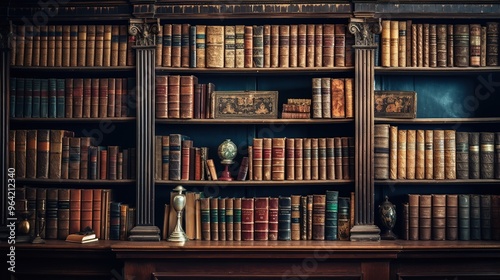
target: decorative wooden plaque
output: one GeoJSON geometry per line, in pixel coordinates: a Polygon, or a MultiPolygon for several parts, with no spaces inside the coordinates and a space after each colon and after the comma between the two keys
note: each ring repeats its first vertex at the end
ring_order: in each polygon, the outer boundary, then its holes
{"type": "Polygon", "coordinates": [[[278,91],[214,91],[215,111],[215,118],[277,118],[278,114],[277,102],[278,102],[278,91]]]}
{"type": "Polygon", "coordinates": [[[417,97],[416,92],[412,91],[375,91],[375,117],[403,118],[415,118],[417,110],[417,97]]]}

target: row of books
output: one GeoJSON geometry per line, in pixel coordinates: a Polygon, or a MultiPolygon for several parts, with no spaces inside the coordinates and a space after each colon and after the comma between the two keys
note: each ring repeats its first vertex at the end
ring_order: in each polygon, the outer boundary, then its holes
{"type": "Polygon", "coordinates": [[[312,78],[312,118],[353,118],[353,101],[354,91],[353,78],[312,78]]]}
{"type": "MultiPolygon", "coordinates": [[[[353,209],[350,197],[340,197],[338,191],[328,190],[325,194],[297,195],[274,197],[235,198],[205,197],[201,193],[191,192],[186,193],[186,206],[185,227],[188,238],[193,239],[218,241],[280,240],[349,240],[350,230],[353,224],[353,209]]],[[[164,234],[163,238],[167,238],[175,225],[175,212],[170,206],[166,205],[166,209],[164,223],[164,234]]]]}
{"type": "Polygon", "coordinates": [[[404,203],[403,214],[403,238],[409,240],[500,240],[500,195],[478,194],[408,194],[408,203],[404,203]]]}
{"type": "Polygon", "coordinates": [[[128,234],[135,224],[135,208],[130,207],[124,203],[113,201],[112,196],[112,190],[108,189],[93,189],[29,187],[20,187],[16,189],[16,214],[20,222],[23,218],[23,212],[28,211],[28,220],[30,224],[30,236],[36,236],[35,230],[37,221],[43,217],[46,225],[40,232],[41,237],[45,239],[56,239],[65,240],[68,235],[77,233],[89,228],[93,230],[97,238],[105,240],[128,240],[128,234]],[[45,203],[45,216],[41,215],[40,211],[42,203],[45,203]]]}
{"type": "Polygon", "coordinates": [[[201,25],[186,24],[165,24],[161,26],[156,48],[156,66],[171,67],[214,68],[273,68],[304,67],[336,67],[353,66],[353,49],[354,39],[353,35],[346,31],[346,24],[303,24],[281,25],[229,25],[223,26],[201,25]]]}
{"type": "Polygon", "coordinates": [[[132,48],[136,41],[133,36],[128,36],[128,25],[18,25],[13,27],[13,32],[10,56],[11,65],[20,66],[63,67],[78,67],[127,66],[135,65],[135,57],[132,48]]]}
{"type": "Polygon", "coordinates": [[[42,130],[9,130],[9,166],[15,168],[17,178],[63,179],[116,180],[135,178],[135,148],[122,148],[118,146],[102,146],[96,145],[96,140],[91,137],[75,137],[74,131],[40,129],[42,130]]]}
{"type": "Polygon", "coordinates": [[[376,56],[376,64],[385,67],[463,67],[498,66],[498,22],[487,22],[483,25],[478,23],[460,24],[412,23],[412,20],[401,21],[393,20],[382,20],[382,32],[379,45],[380,51],[380,63],[378,59],[378,52],[376,56]]]}
{"type": "Polygon", "coordinates": [[[47,79],[29,78],[21,78],[11,77],[10,82],[10,117],[14,118],[87,118],[124,117],[133,115],[133,108],[136,108],[130,103],[135,102],[135,79],[131,78],[51,78],[47,79]]]}
{"type": "Polygon", "coordinates": [[[444,130],[440,129],[426,130],[398,129],[398,127],[387,124],[376,124],[375,128],[374,141],[374,155],[375,179],[406,179],[410,180],[417,179],[500,179],[500,132],[457,132],[453,130],[444,130]]]}

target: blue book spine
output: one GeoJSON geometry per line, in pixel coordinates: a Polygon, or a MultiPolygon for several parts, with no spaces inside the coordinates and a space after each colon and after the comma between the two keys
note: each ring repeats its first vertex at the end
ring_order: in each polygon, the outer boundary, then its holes
{"type": "Polygon", "coordinates": [[[58,80],[54,78],[50,78],[49,81],[48,90],[49,88],[48,94],[49,92],[48,99],[48,117],[51,118],[55,118],[57,115],[57,109],[56,105],[57,101],[57,88],[56,84],[58,80]]]}
{"type": "Polygon", "coordinates": [[[59,118],[64,118],[65,116],[65,79],[57,79],[56,84],[56,116],[59,118]]]}
{"type": "Polygon", "coordinates": [[[43,118],[48,118],[48,103],[49,105],[48,96],[48,79],[43,79],[41,80],[40,107],[40,117],[43,118]]]}
{"type": "Polygon", "coordinates": [[[40,116],[41,93],[41,79],[33,79],[33,83],[32,102],[33,106],[32,107],[32,117],[37,118],[41,117],[40,116]]]}
{"type": "Polygon", "coordinates": [[[9,114],[10,118],[14,118],[15,117],[16,109],[16,98],[17,90],[16,92],[17,86],[17,82],[15,77],[11,77],[10,80],[10,103],[10,112],[9,114]]]}

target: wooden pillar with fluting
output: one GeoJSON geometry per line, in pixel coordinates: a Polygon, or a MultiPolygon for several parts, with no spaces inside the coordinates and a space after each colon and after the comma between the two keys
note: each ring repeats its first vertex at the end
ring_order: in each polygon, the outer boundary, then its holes
{"type": "Polygon", "coordinates": [[[2,209],[1,213],[0,234],[1,239],[7,238],[9,229],[8,226],[10,222],[14,221],[15,216],[10,214],[15,212],[7,211],[7,202],[11,200],[8,199],[14,197],[12,195],[8,196],[8,191],[14,191],[15,185],[9,188],[8,179],[9,179],[8,175],[14,173],[10,173],[8,167],[9,160],[8,156],[9,152],[8,147],[9,123],[8,119],[9,109],[9,90],[9,66],[10,62],[9,57],[9,34],[12,35],[9,31],[7,25],[3,25],[0,29],[0,100],[0,108],[3,108],[0,113],[0,132],[2,136],[0,139],[0,166],[2,166],[0,173],[2,197],[3,197],[1,204],[2,209]]]}
{"type": "Polygon", "coordinates": [[[155,208],[155,191],[154,176],[151,172],[154,170],[155,154],[153,146],[155,142],[155,108],[154,101],[155,79],[155,58],[156,38],[159,28],[159,19],[130,19],[129,34],[135,37],[135,41],[136,71],[136,127],[137,131],[136,136],[137,163],[136,190],[136,225],[131,231],[129,239],[136,241],[160,241],[160,229],[154,224],[155,220],[154,214],[155,208]]]}
{"type": "Polygon", "coordinates": [[[353,47],[355,51],[355,160],[355,224],[351,230],[351,241],[380,241],[380,230],[374,223],[374,214],[375,210],[374,201],[374,153],[373,149],[374,141],[373,135],[374,129],[374,59],[376,48],[377,47],[374,38],[374,34],[379,34],[381,30],[380,20],[376,20],[372,18],[352,18],[349,24],[349,31],[355,35],[355,43],[353,47]]]}

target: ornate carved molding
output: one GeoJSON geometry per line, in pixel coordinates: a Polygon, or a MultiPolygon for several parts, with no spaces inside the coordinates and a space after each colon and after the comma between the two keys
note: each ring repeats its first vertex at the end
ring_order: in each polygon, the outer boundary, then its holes
{"type": "Polygon", "coordinates": [[[129,24],[129,34],[135,37],[135,46],[146,47],[156,46],[156,37],[159,31],[159,19],[130,19],[129,24]]]}
{"type": "Polygon", "coordinates": [[[380,34],[382,30],[381,21],[379,17],[379,19],[357,18],[351,18],[348,26],[349,32],[355,35],[355,46],[362,47],[376,47],[376,43],[374,39],[374,34],[380,34]]]}

